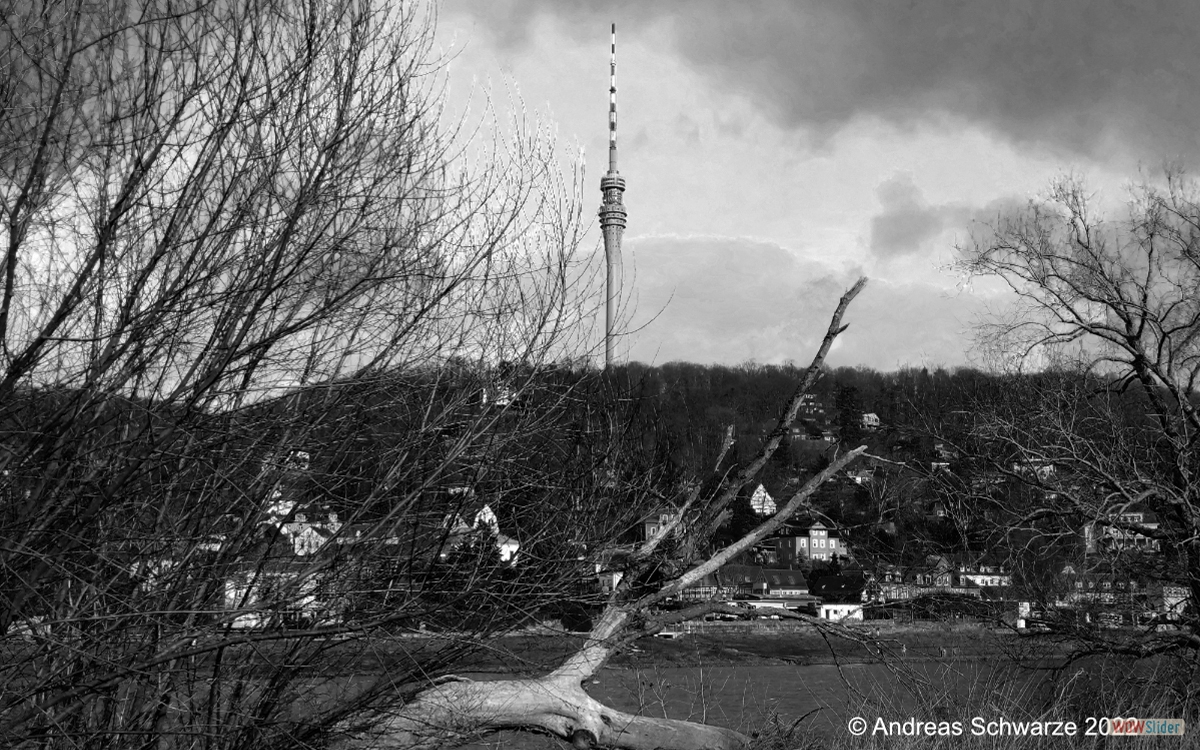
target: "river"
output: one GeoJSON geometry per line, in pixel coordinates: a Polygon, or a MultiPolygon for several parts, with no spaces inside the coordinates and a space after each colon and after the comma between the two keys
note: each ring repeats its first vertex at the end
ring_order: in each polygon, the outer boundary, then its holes
{"type": "MultiPolygon", "coordinates": [[[[787,664],[725,665],[681,667],[675,666],[646,669],[608,668],[586,687],[595,698],[626,712],[712,723],[752,733],[776,723],[787,725],[800,720],[800,730],[830,735],[845,732],[847,720],[853,716],[890,721],[914,717],[920,720],[969,722],[977,714],[992,718],[1024,716],[1031,700],[1046,696],[1037,687],[1046,681],[1043,673],[1018,672],[992,661],[972,660],[959,662],[919,660],[907,662],[797,665],[787,664]]],[[[551,739],[514,733],[506,733],[472,747],[541,750],[564,747],[551,739]]]]}

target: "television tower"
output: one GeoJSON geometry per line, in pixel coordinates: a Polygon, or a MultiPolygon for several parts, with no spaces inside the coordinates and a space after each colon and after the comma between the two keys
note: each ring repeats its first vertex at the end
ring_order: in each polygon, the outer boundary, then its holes
{"type": "Polygon", "coordinates": [[[621,243],[627,215],[622,199],[626,181],[618,174],[616,133],[617,123],[616,90],[615,27],[613,22],[612,27],[610,69],[609,137],[609,160],[608,171],[601,180],[602,203],[599,210],[600,224],[603,236],[606,261],[606,316],[605,339],[605,369],[612,366],[616,297],[615,278],[616,266],[620,258],[621,243]]]}

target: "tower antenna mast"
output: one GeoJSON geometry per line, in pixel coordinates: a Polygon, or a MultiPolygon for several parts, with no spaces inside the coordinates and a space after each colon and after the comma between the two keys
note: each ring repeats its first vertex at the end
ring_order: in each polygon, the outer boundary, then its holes
{"type": "Polygon", "coordinates": [[[600,223],[604,241],[606,265],[605,336],[605,369],[612,367],[617,291],[615,287],[616,266],[620,259],[621,244],[627,215],[622,199],[626,181],[619,175],[617,164],[617,134],[615,28],[614,22],[611,29],[609,110],[609,162],[608,171],[601,180],[602,203],[599,210],[600,223]]]}

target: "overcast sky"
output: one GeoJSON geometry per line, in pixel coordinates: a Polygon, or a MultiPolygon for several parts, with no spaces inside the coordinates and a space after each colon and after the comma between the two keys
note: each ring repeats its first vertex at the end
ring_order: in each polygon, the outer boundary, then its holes
{"type": "MultiPolygon", "coordinates": [[[[599,206],[598,182],[606,166],[609,23],[617,22],[620,173],[626,178],[625,293],[634,304],[621,356],[647,362],[808,362],[838,296],[861,273],[872,279],[846,319],[852,324],[829,362],[889,369],[909,365],[955,365],[971,362],[970,327],[981,310],[1003,303],[986,285],[964,289],[946,267],[972,228],[1045,189],[1052,177],[1067,171],[1083,176],[1093,190],[1119,200],[1128,181],[1170,159],[1191,165],[1200,151],[1195,128],[1200,119],[1200,53],[1192,37],[1200,25],[1200,3],[1111,0],[938,0],[790,2],[569,2],[565,0],[445,0],[437,43],[456,55],[450,64],[451,105],[461,104],[474,86],[501,92],[514,85],[528,107],[556,121],[561,145],[580,144],[586,155],[588,188],[599,206]]],[[[588,242],[599,247],[598,225],[588,242]]]]}

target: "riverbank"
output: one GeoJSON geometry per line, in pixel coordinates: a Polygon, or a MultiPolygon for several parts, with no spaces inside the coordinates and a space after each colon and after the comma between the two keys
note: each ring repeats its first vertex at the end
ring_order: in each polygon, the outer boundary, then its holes
{"type": "MultiPolygon", "coordinates": [[[[702,623],[693,628],[680,628],[673,638],[647,636],[612,657],[608,668],[639,670],[680,667],[782,665],[842,665],[932,661],[957,663],[995,659],[1009,660],[1019,653],[1026,659],[1037,648],[1042,659],[1055,655],[1052,644],[1007,630],[972,624],[917,623],[913,624],[870,623],[847,626],[843,635],[824,631],[809,623],[768,621],[702,623]]],[[[330,640],[320,645],[320,657],[306,661],[300,671],[331,676],[342,675],[385,674],[431,658],[445,649],[455,650],[479,644],[470,637],[446,632],[396,635],[373,634],[365,639],[330,640]]],[[[541,627],[487,642],[485,647],[457,660],[456,671],[463,673],[537,675],[550,671],[583,645],[586,636],[546,627],[541,627]]],[[[260,661],[265,671],[296,660],[284,641],[264,640],[223,648],[223,659],[260,661]]],[[[40,646],[34,641],[10,639],[0,653],[0,658],[20,659],[40,646]]],[[[210,661],[216,653],[200,654],[195,664],[210,661]]]]}
{"type": "MultiPolygon", "coordinates": [[[[1045,660],[1059,654],[1058,647],[1044,638],[1031,638],[1006,629],[976,624],[912,623],[871,623],[848,626],[839,633],[822,630],[806,622],[756,621],[752,622],[704,623],[702,627],[678,629],[671,638],[647,636],[611,658],[609,668],[641,670],[672,667],[788,665],[796,666],[894,663],[931,661],[960,663],[987,660],[1045,660]]],[[[585,636],[547,628],[499,639],[487,649],[472,656],[460,671],[475,673],[500,673],[533,675],[549,671],[582,645],[585,636]]],[[[404,637],[389,648],[384,638],[372,650],[383,661],[391,651],[415,649],[418,640],[404,637]]],[[[451,640],[454,636],[431,636],[424,647],[429,649],[440,638],[451,640]]]]}
{"type": "Polygon", "coordinates": [[[793,664],[798,665],[876,663],[884,661],[913,661],[930,660],[962,662],[1007,657],[1028,651],[1033,642],[1009,630],[974,624],[873,624],[851,626],[845,629],[846,636],[821,631],[807,623],[710,623],[725,627],[697,629],[674,638],[646,638],[639,640],[634,649],[615,658],[613,665],[643,668],[649,665],[694,666],[700,664],[793,664]]]}

